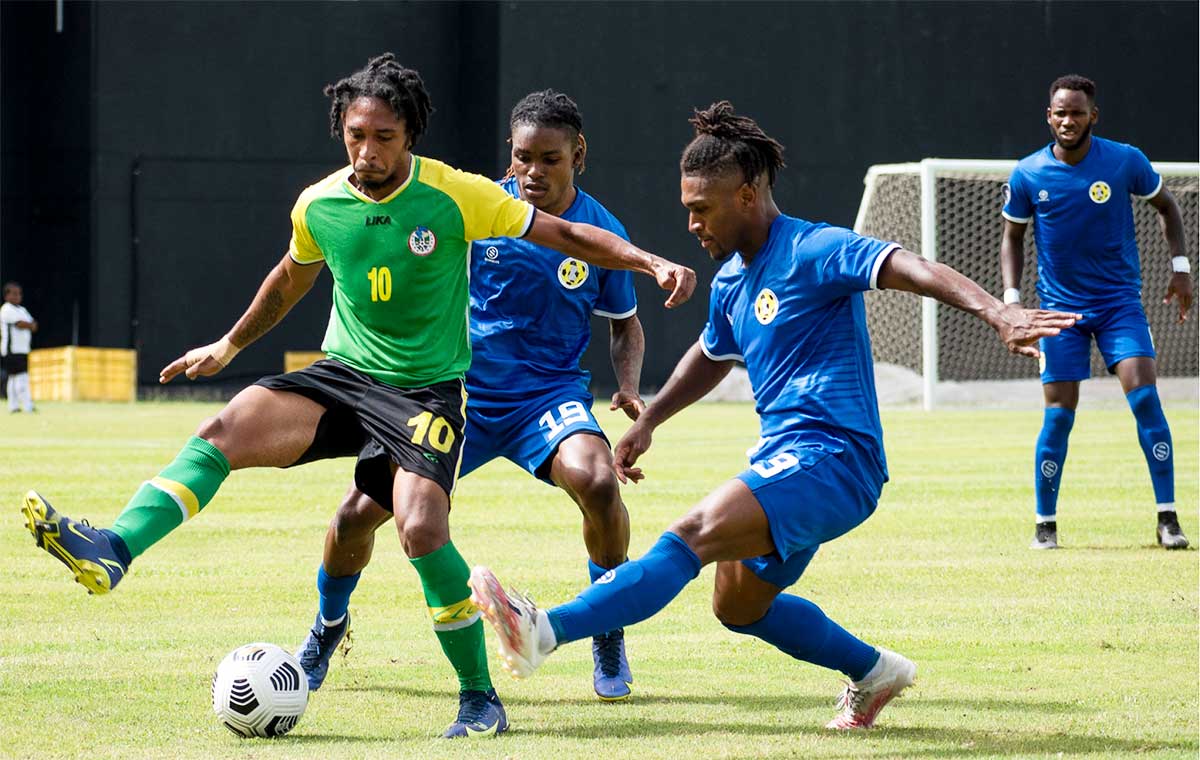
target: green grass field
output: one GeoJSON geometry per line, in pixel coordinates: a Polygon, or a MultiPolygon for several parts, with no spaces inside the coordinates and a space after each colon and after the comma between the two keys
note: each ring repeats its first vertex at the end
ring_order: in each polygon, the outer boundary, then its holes
{"type": "MultiPolygon", "coordinates": [[[[239,740],[214,721],[209,704],[209,678],[223,655],[240,644],[264,639],[294,649],[315,612],[314,580],[326,524],[349,479],[351,460],[319,463],[291,471],[249,471],[233,474],[208,510],[138,560],[126,582],[109,597],[89,598],[62,566],[35,548],[17,512],[22,491],[35,486],[66,514],[108,525],[140,482],[156,474],[214,405],[167,403],[136,405],[44,405],[40,414],[5,416],[0,424],[0,544],[9,581],[0,588],[0,756],[16,758],[377,758],[448,756],[502,758],[1019,757],[1190,757],[1198,754],[1198,554],[1157,549],[1149,478],[1128,410],[1082,410],[1075,425],[1059,508],[1061,552],[1028,551],[1032,530],[1032,448],[1041,420],[1037,412],[895,411],[883,414],[892,480],[873,519],[823,549],[795,589],[863,638],[902,651],[918,663],[918,685],[885,711],[873,732],[837,736],[823,730],[840,684],[836,674],[791,659],[761,642],[729,633],[710,614],[711,567],[660,615],[626,634],[637,690],[630,704],[601,704],[592,696],[590,648],[582,643],[563,648],[531,681],[511,682],[493,659],[493,673],[513,726],[506,737],[449,745],[436,738],[456,710],[456,687],[431,631],[417,578],[388,527],[352,602],[353,640],[292,735],[276,740],[239,740]]],[[[586,559],[576,510],[566,496],[505,463],[494,463],[461,482],[452,519],[456,543],[470,563],[485,563],[544,603],[563,601],[586,583],[586,559]]],[[[641,555],[674,517],[742,468],[758,427],[749,404],[695,406],[662,428],[644,464],[649,479],[624,491],[633,524],[632,555],[641,555]]],[[[1181,521],[1192,540],[1199,539],[1197,409],[1171,408],[1181,521]]],[[[596,412],[615,436],[625,424],[605,409],[596,412]]]]}

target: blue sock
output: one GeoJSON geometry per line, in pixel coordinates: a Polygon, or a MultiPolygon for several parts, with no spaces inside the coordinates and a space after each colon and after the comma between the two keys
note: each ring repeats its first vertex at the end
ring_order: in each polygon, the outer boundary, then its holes
{"type": "Polygon", "coordinates": [[[322,619],[326,621],[336,621],[345,616],[347,612],[350,597],[360,577],[361,573],[343,577],[334,577],[327,574],[323,566],[318,569],[317,580],[317,588],[319,596],[319,612],[322,619]]]}
{"type": "Polygon", "coordinates": [[[559,644],[594,636],[644,620],[665,607],[701,570],[700,560],[681,537],[668,532],[663,534],[653,547],[640,559],[628,561],[618,566],[606,582],[593,584],[572,601],[548,610],[548,616],[559,644]]]}
{"type": "Polygon", "coordinates": [[[1172,438],[1155,385],[1143,385],[1129,392],[1126,397],[1136,419],[1138,438],[1148,464],[1156,502],[1162,505],[1174,505],[1174,479],[1172,438]]]}
{"type": "Polygon", "coordinates": [[[725,625],[729,630],[757,637],[795,658],[842,672],[855,681],[861,680],[878,661],[879,651],[855,637],[825,615],[817,605],[805,599],[790,594],[781,594],[774,601],[764,617],[752,624],[743,626],[725,625]]]}
{"type": "Polygon", "coordinates": [[[606,573],[609,570],[598,565],[590,559],[588,561],[588,569],[590,582],[594,583],[606,573]]]}
{"type": "Polygon", "coordinates": [[[1039,523],[1055,519],[1059,487],[1068,447],[1068,438],[1073,425],[1075,414],[1074,410],[1058,407],[1047,407],[1044,412],[1044,421],[1037,443],[1035,457],[1035,475],[1036,511],[1039,523]]]}

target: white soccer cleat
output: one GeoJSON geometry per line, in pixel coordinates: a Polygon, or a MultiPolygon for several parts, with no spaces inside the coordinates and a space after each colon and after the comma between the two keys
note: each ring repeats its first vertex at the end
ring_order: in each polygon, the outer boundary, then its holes
{"type": "Polygon", "coordinates": [[[494,574],[487,567],[477,566],[471,573],[469,584],[472,591],[471,599],[497,633],[498,651],[502,659],[502,667],[515,678],[527,678],[549,655],[542,652],[539,643],[542,639],[541,628],[549,625],[549,618],[529,598],[514,592],[506,592],[494,574]]]}
{"type": "Polygon", "coordinates": [[[879,672],[869,679],[848,684],[838,698],[839,714],[827,724],[826,728],[838,730],[865,729],[872,727],[880,711],[893,699],[914,682],[917,665],[903,656],[881,647],[876,647],[880,653],[879,672]]]}

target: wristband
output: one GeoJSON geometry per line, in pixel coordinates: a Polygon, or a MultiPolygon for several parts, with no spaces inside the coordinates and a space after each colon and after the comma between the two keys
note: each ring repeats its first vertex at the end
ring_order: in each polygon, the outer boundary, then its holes
{"type": "Polygon", "coordinates": [[[1190,273],[1191,269],[1190,262],[1187,256],[1178,256],[1172,258],[1172,270],[1176,273],[1190,273]]]}
{"type": "Polygon", "coordinates": [[[1006,305],[1013,304],[1019,304],[1021,300],[1020,291],[1016,288],[1007,288],[1004,292],[1003,301],[1006,305]]]}
{"type": "Polygon", "coordinates": [[[210,355],[223,366],[227,366],[234,359],[241,349],[232,343],[232,342],[226,334],[218,341],[212,345],[212,351],[210,355]]]}

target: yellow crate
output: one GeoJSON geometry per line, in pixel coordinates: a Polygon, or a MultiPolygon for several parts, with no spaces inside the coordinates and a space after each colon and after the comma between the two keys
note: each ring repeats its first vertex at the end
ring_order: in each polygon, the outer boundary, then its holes
{"type": "Polygon", "coordinates": [[[326,358],[325,352],[301,351],[286,351],[284,355],[284,372],[293,372],[304,368],[318,361],[326,358]]]}
{"type": "Polygon", "coordinates": [[[56,348],[36,349],[29,354],[29,367],[31,394],[36,401],[116,401],[131,402],[136,400],[137,380],[137,355],[136,350],[68,346],[56,348]]]}

